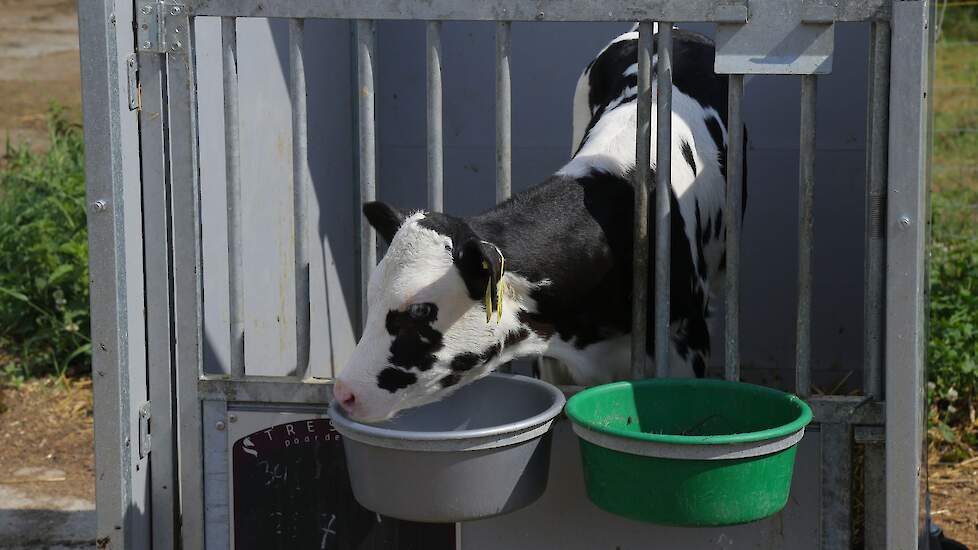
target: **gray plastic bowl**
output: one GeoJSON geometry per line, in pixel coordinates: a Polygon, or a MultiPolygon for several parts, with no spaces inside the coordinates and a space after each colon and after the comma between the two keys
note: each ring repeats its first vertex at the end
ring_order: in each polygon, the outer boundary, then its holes
{"type": "Polygon", "coordinates": [[[460,389],[444,400],[406,411],[391,420],[376,424],[363,424],[350,419],[334,402],[329,410],[334,428],[345,437],[344,446],[353,492],[359,503],[370,510],[395,518],[423,522],[456,522],[489,517],[513,511],[533,503],[546,489],[549,466],[551,424],[564,406],[565,398],[557,388],[541,381],[523,376],[492,374],[460,389]]]}

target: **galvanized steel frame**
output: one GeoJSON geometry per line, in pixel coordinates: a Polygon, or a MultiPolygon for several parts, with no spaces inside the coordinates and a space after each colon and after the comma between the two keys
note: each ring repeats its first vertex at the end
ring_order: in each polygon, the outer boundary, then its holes
{"type": "MultiPolygon", "coordinates": [[[[125,88],[125,74],[113,62],[133,38],[114,25],[127,8],[106,0],[81,15],[83,58],[103,61],[83,65],[89,191],[95,215],[91,216],[93,337],[95,358],[99,468],[111,475],[99,477],[99,533],[122,546],[141,534],[123,524],[132,495],[132,462],[115,451],[130,442],[127,422],[134,409],[125,338],[127,290],[124,258],[134,236],[121,234],[121,219],[134,210],[121,201],[123,183],[141,175],[144,232],[147,351],[154,442],[152,490],[153,546],[170,547],[178,529],[184,548],[201,548],[206,541],[223,544],[228,534],[205,530],[203,483],[213,475],[214,446],[203,444],[204,428],[227,412],[228,403],[323,404],[331,399],[328,382],[308,378],[309,345],[307,204],[309,183],[302,18],[353,19],[356,62],[359,203],[376,197],[375,19],[427,19],[428,205],[434,211],[443,205],[441,20],[496,21],[496,201],[511,194],[511,21],[640,21],[639,110],[637,145],[634,293],[638,298],[647,295],[649,235],[649,159],[651,148],[652,20],[659,21],[657,68],[657,158],[654,216],[657,257],[668,260],[671,92],[671,21],[744,22],[749,14],[745,0],[652,0],[648,2],[534,2],[455,0],[392,4],[376,0],[318,3],[277,0],[193,0],[182,3],[149,1],[146,5],[160,10],[162,23],[185,28],[182,40],[168,40],[166,52],[146,48],[138,55],[144,106],[139,118],[141,166],[136,166],[132,141],[136,120],[113,106],[125,88]],[[236,17],[287,17],[289,24],[290,95],[292,102],[297,354],[293,377],[247,376],[241,320],[240,262],[242,258],[238,138],[236,17]],[[193,51],[193,16],[222,16],[231,307],[231,378],[201,374],[202,300],[196,102],[193,51]]],[[[928,46],[926,0],[841,0],[832,4],[807,3],[806,21],[872,21],[867,151],[865,399],[810,396],[810,312],[815,144],[816,76],[802,76],[802,95],[796,389],[812,403],[823,444],[822,548],[837,548],[849,545],[851,512],[848,465],[853,443],[866,446],[868,546],[909,549],[917,537],[919,449],[922,441],[923,287],[926,201],[928,46]],[[884,352],[887,402],[882,402],[884,352]]],[[[725,378],[739,380],[739,215],[726,216],[728,258],[725,357],[725,378]]],[[[741,203],[743,75],[730,75],[727,208],[734,213],[741,203]]],[[[668,376],[668,261],[656,262],[654,329],[656,376],[668,376]]],[[[359,224],[360,323],[366,316],[366,282],[377,259],[375,230],[359,224]]],[[[642,298],[633,312],[633,374],[650,376],[645,362],[646,306],[642,298]]],[[[228,509],[223,501],[208,503],[208,513],[228,509]]]]}

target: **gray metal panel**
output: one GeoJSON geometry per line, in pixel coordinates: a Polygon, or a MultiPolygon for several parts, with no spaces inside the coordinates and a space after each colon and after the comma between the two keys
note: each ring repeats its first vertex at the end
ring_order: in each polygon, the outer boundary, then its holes
{"type": "Polygon", "coordinates": [[[668,548],[672,550],[700,550],[704,548],[768,550],[774,548],[790,548],[794,550],[813,550],[819,548],[817,509],[820,495],[818,469],[820,459],[818,426],[809,427],[799,447],[789,502],[784,511],[760,522],[723,528],[683,528],[656,526],[620,518],[596,508],[586,497],[577,439],[566,419],[558,419],[554,425],[550,478],[547,490],[539,501],[525,509],[506,516],[462,524],[461,529],[465,550],[499,549],[516,550],[560,549],[567,550],[606,548],[668,548]]]}
{"type": "Polygon", "coordinates": [[[79,11],[82,56],[88,61],[82,65],[86,154],[87,198],[90,206],[89,227],[94,392],[95,396],[96,450],[97,537],[110,549],[149,545],[148,488],[147,470],[138,457],[138,408],[146,397],[142,262],[142,228],[139,171],[137,114],[129,110],[127,79],[127,58],[133,50],[132,3],[106,1],[96,2],[79,11]]]}
{"type": "Polygon", "coordinates": [[[811,394],[811,352],[812,290],[814,247],[814,211],[815,174],[817,75],[803,75],[801,79],[801,107],[799,161],[798,238],[798,286],[796,316],[796,342],[795,361],[796,375],[795,392],[804,398],[811,394]]]}
{"type": "Polygon", "coordinates": [[[805,20],[811,16],[813,2],[774,0],[750,0],[750,20],[745,24],[718,24],[716,43],[717,49],[715,68],[717,73],[750,74],[826,74],[832,72],[834,37],[834,25],[820,21],[809,23],[805,20]]]}
{"type": "MultiPolygon", "coordinates": [[[[251,20],[239,22],[240,112],[246,115],[241,132],[245,202],[245,307],[249,374],[280,375],[289,374],[295,365],[294,284],[292,276],[293,200],[280,184],[293,180],[291,111],[288,88],[290,76],[287,23],[251,20]]],[[[308,101],[308,160],[313,189],[308,206],[310,294],[310,354],[308,375],[331,376],[334,368],[342,365],[354,346],[353,327],[357,290],[352,233],[360,212],[354,212],[353,148],[350,105],[349,25],[344,22],[307,21],[305,25],[305,60],[308,101]]],[[[197,18],[199,99],[204,255],[205,309],[205,372],[228,373],[228,280],[222,84],[220,54],[220,24],[216,18],[197,18]]]]}
{"type": "Polygon", "coordinates": [[[887,413],[886,446],[887,548],[898,550],[916,548],[920,531],[920,474],[924,418],[925,272],[927,167],[927,131],[929,120],[926,96],[929,84],[929,63],[927,17],[928,3],[923,1],[895,2],[893,16],[890,94],[889,159],[887,210],[886,307],[887,316],[885,346],[887,413]]]}
{"type": "Polygon", "coordinates": [[[289,20],[289,63],[290,69],[289,82],[292,116],[292,155],[293,219],[295,299],[296,319],[295,323],[296,337],[296,363],[293,375],[302,378],[309,372],[310,342],[310,281],[309,258],[310,253],[308,220],[310,188],[308,157],[308,116],[305,59],[305,37],[303,20],[289,20]]]}
{"type": "Polygon", "coordinates": [[[170,225],[164,149],[163,56],[154,53],[139,54],[139,79],[141,92],[140,137],[142,178],[146,301],[147,360],[150,403],[150,429],[152,437],[151,467],[153,546],[157,548],[169,548],[175,545],[176,479],[175,449],[176,445],[174,416],[175,394],[172,349],[170,273],[170,225]]]}

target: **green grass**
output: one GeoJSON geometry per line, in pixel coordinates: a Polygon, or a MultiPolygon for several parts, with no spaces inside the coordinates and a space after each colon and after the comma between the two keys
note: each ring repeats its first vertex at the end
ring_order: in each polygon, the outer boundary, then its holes
{"type": "Polygon", "coordinates": [[[53,107],[49,118],[50,146],[46,152],[34,153],[24,144],[6,145],[3,167],[0,171],[0,326],[0,375],[15,383],[24,378],[45,375],[63,376],[71,372],[84,372],[90,370],[90,358],[86,214],[82,136],[79,125],[70,123],[58,108],[53,107]]]}
{"type": "Polygon", "coordinates": [[[935,112],[932,205],[932,240],[930,252],[930,304],[928,354],[929,396],[931,400],[931,435],[943,459],[953,461],[968,457],[978,449],[978,425],[974,422],[978,401],[978,7],[951,7],[947,9],[942,30],[942,38],[938,45],[934,105],[935,112]]]}

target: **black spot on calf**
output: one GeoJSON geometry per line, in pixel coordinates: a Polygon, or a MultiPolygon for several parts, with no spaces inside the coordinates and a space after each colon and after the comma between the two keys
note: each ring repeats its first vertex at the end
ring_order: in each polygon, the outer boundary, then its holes
{"type": "Polygon", "coordinates": [[[466,372],[480,363],[480,356],[470,352],[464,352],[454,358],[451,363],[451,370],[458,372],[466,372]]]}
{"type": "Polygon", "coordinates": [[[697,168],[696,164],[690,144],[685,139],[681,139],[681,151],[684,158],[691,169],[693,174],[696,175],[697,173],[697,168]]]}
{"type": "Polygon", "coordinates": [[[381,371],[378,376],[378,387],[393,393],[410,385],[417,381],[417,376],[413,373],[392,367],[388,367],[381,371]]]}
{"type": "Polygon", "coordinates": [[[435,353],[443,347],[443,338],[441,333],[430,325],[437,319],[438,309],[435,304],[427,303],[425,304],[416,304],[406,311],[390,310],[386,318],[386,330],[395,338],[391,344],[389,361],[393,365],[406,369],[416,368],[421,371],[425,371],[431,368],[436,360],[435,353]]]}

